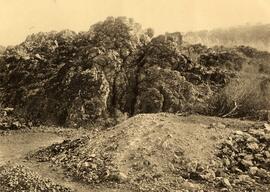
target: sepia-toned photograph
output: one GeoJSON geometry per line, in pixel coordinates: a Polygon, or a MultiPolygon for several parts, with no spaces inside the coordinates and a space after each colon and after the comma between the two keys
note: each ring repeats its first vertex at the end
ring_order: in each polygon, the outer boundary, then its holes
{"type": "Polygon", "coordinates": [[[270,192],[270,0],[0,0],[0,192],[270,192]]]}

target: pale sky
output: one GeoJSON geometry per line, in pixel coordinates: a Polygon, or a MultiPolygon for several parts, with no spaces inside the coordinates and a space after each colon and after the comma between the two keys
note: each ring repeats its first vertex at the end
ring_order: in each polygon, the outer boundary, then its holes
{"type": "Polygon", "coordinates": [[[260,23],[270,23],[270,0],[0,0],[0,45],[12,45],[20,43],[25,39],[27,35],[41,31],[45,31],[69,29],[76,31],[87,31],[92,24],[103,20],[108,16],[125,16],[133,18],[138,22],[142,24],[144,28],[150,27],[154,29],[156,34],[167,32],[184,31],[209,29],[239,25],[243,25],[247,23],[253,24],[260,23]]]}

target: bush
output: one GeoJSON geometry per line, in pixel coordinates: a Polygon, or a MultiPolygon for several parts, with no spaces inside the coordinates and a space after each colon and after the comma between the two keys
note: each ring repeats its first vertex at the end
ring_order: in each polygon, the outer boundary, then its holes
{"type": "Polygon", "coordinates": [[[212,115],[216,115],[226,117],[254,117],[257,112],[261,110],[270,110],[270,100],[269,102],[270,94],[270,79],[269,77],[256,74],[246,73],[241,73],[238,78],[233,79],[216,95],[211,99],[210,104],[210,108],[212,115]]]}

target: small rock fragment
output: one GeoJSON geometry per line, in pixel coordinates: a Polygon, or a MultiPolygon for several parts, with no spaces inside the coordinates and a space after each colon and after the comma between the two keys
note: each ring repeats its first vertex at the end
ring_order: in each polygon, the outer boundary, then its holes
{"type": "Polygon", "coordinates": [[[249,168],[249,172],[251,175],[255,175],[258,169],[257,167],[251,167],[249,168]]]}
{"type": "Polygon", "coordinates": [[[249,143],[248,142],[247,147],[253,151],[255,151],[259,149],[259,147],[257,143],[253,142],[251,143],[249,143]]]}
{"type": "Polygon", "coordinates": [[[230,181],[226,178],[224,178],[222,182],[224,186],[228,188],[232,188],[230,181]]]}

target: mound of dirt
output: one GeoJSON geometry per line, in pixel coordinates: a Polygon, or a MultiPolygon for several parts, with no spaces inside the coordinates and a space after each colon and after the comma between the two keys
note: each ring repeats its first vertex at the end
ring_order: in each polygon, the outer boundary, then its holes
{"type": "Polygon", "coordinates": [[[41,178],[40,176],[35,173],[34,173],[27,168],[23,166],[19,165],[11,166],[13,165],[4,165],[0,167],[0,191],[5,192],[19,192],[26,191],[33,192],[31,191],[40,192],[71,192],[71,190],[67,188],[54,183],[50,180],[41,178]]]}
{"type": "Polygon", "coordinates": [[[232,131],[226,128],[226,124],[219,123],[213,123],[207,125],[185,121],[177,115],[167,114],[145,114],[138,115],[112,128],[97,134],[86,136],[73,140],[67,140],[62,143],[53,145],[47,148],[40,150],[30,156],[40,161],[49,161],[64,168],[69,176],[82,180],[90,184],[96,185],[101,184],[116,187],[123,187],[139,191],[171,191],[190,188],[194,189],[210,189],[203,177],[207,174],[204,168],[218,160],[215,155],[216,151],[216,146],[220,144],[232,131]]]}

